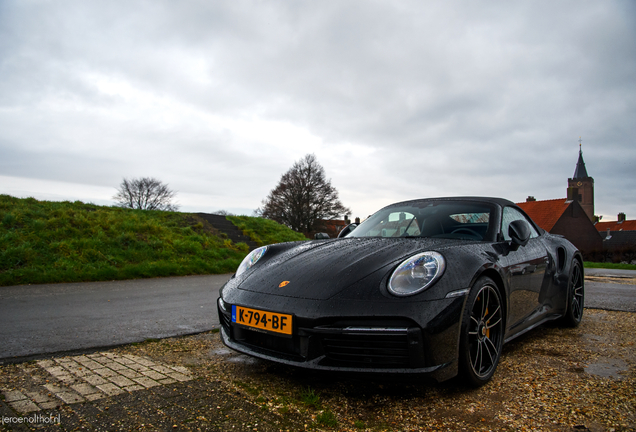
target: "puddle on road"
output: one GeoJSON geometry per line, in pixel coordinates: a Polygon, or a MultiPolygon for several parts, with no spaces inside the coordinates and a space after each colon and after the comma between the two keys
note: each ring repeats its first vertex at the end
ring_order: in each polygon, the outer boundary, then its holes
{"type": "Polygon", "coordinates": [[[622,379],[626,377],[620,373],[629,371],[627,363],[622,360],[603,357],[597,360],[596,362],[592,363],[585,367],[585,372],[589,374],[607,378],[622,379]]]}
{"type": "Polygon", "coordinates": [[[255,365],[260,363],[261,362],[259,359],[245,355],[238,355],[236,356],[230,357],[227,361],[234,363],[239,363],[247,365],[255,365]]]}
{"type": "MultiPolygon", "coordinates": [[[[585,367],[585,373],[606,378],[622,379],[626,376],[622,374],[627,372],[629,368],[628,364],[624,360],[608,357],[599,357],[596,361],[590,364],[585,367]]],[[[599,353],[603,352],[602,347],[608,344],[610,339],[608,336],[604,336],[591,334],[583,334],[582,338],[587,349],[591,351],[599,353]]],[[[595,317],[593,318],[597,319],[600,317],[595,317]]]]}
{"type": "Polygon", "coordinates": [[[239,363],[247,365],[253,365],[257,364],[261,362],[261,360],[250,356],[239,353],[228,348],[222,347],[223,348],[212,349],[209,353],[209,357],[220,356],[226,357],[225,361],[233,363],[239,363]]]}
{"type": "Polygon", "coordinates": [[[210,356],[224,356],[234,354],[236,353],[227,348],[217,348],[219,349],[214,349],[210,351],[210,356]]]}

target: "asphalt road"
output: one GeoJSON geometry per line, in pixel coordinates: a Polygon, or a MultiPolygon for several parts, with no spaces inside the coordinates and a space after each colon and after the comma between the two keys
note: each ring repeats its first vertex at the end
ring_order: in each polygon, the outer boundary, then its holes
{"type": "Polygon", "coordinates": [[[0,359],[12,357],[109,346],[142,341],[149,338],[160,338],[195,333],[209,330],[218,325],[216,302],[219,289],[232,275],[217,275],[158,278],[121,281],[0,287],[0,359]]]}
{"type": "Polygon", "coordinates": [[[618,283],[612,283],[605,281],[586,281],[585,285],[586,291],[585,306],[590,307],[609,310],[636,312],[636,285],[633,284],[636,279],[636,271],[630,270],[587,269],[585,269],[586,276],[593,276],[597,278],[610,278],[618,283]]]}
{"type": "MultiPolygon", "coordinates": [[[[149,338],[161,338],[207,331],[218,325],[218,320],[215,301],[218,295],[218,291],[231,275],[220,275],[178,277],[105,282],[0,287],[0,359],[74,350],[111,346],[142,341],[149,338]]],[[[636,312],[636,285],[593,282],[586,281],[586,307],[636,312]]],[[[623,277],[636,278],[636,272],[619,273],[623,277]]],[[[613,276],[617,275],[604,269],[602,275],[613,276]]]]}

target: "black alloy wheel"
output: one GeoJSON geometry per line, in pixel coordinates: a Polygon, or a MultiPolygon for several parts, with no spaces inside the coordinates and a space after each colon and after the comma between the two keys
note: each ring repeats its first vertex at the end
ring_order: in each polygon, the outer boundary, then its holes
{"type": "Polygon", "coordinates": [[[567,305],[567,309],[562,319],[563,324],[569,327],[575,327],[579,325],[583,317],[584,299],[584,273],[579,261],[575,259],[572,263],[572,268],[569,280],[567,296],[568,301],[567,305]]]}
{"type": "Polygon", "coordinates": [[[475,386],[481,386],[490,380],[496,370],[502,350],[504,328],[503,311],[501,297],[495,283],[489,278],[484,277],[479,279],[472,288],[468,298],[462,322],[462,331],[460,343],[460,365],[462,373],[469,383],[475,386]]]}

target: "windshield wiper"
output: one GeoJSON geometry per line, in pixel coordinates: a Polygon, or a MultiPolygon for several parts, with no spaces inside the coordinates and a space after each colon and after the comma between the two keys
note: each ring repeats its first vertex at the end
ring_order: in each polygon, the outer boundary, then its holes
{"type": "Polygon", "coordinates": [[[414,215],[405,229],[404,234],[399,237],[414,237],[410,235],[408,235],[408,229],[412,223],[415,218],[415,216],[414,215]]]}

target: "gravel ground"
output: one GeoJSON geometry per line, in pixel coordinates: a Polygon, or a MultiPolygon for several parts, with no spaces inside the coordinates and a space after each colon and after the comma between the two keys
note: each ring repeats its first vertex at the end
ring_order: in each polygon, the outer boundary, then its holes
{"type": "MultiPolygon", "coordinates": [[[[409,377],[382,377],[311,372],[254,359],[232,352],[223,346],[216,332],[149,342],[102,351],[112,356],[132,355],[178,368],[182,366],[188,369],[193,379],[78,403],[68,403],[58,400],[56,407],[40,411],[39,415],[59,417],[61,424],[54,426],[1,425],[0,430],[187,430],[286,431],[309,430],[366,431],[532,431],[636,431],[636,314],[586,309],[583,323],[577,329],[563,329],[553,325],[546,325],[506,345],[501,362],[493,380],[481,389],[469,389],[456,380],[439,384],[409,377]]],[[[17,390],[25,393],[39,385],[58,384],[53,376],[34,361],[0,366],[0,389],[6,393],[17,390]]],[[[0,401],[0,418],[30,415],[17,412],[6,398],[0,401]]]]}

